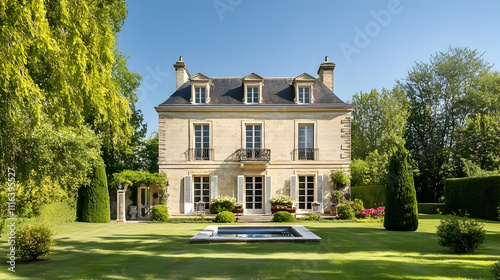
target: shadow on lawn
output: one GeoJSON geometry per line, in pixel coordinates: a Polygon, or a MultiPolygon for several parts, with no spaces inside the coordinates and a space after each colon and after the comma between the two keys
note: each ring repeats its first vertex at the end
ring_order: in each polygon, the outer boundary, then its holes
{"type": "MultiPolygon", "coordinates": [[[[312,279],[316,278],[327,279],[395,279],[428,276],[439,278],[458,277],[478,278],[487,276],[487,272],[481,267],[474,267],[466,263],[457,262],[428,264],[415,262],[408,262],[397,258],[366,260],[354,259],[350,260],[336,259],[305,260],[300,257],[294,259],[280,258],[260,258],[253,255],[238,257],[220,255],[214,256],[200,254],[196,251],[187,256],[182,254],[169,255],[165,252],[147,255],[137,253],[125,254],[116,253],[111,255],[89,251],[76,251],[63,258],[59,257],[53,262],[43,267],[39,266],[30,276],[35,278],[56,279],[79,279],[84,278],[107,279],[119,277],[130,279],[187,279],[209,277],[217,279],[227,278],[238,279],[243,278],[266,279],[274,278],[281,279],[312,279]]],[[[24,268],[20,272],[21,276],[26,272],[24,268]]],[[[303,258],[309,257],[303,254],[303,258]]]]}
{"type": "Polygon", "coordinates": [[[48,279],[75,279],[86,278],[109,279],[118,276],[130,279],[156,278],[160,279],[195,278],[209,277],[218,278],[281,278],[297,279],[326,278],[349,279],[354,278],[377,279],[396,279],[429,276],[437,278],[455,277],[482,278],[489,276],[488,268],[471,265],[475,261],[497,261],[491,257],[500,255],[498,245],[500,234],[494,233],[492,237],[496,241],[486,245],[477,255],[454,255],[438,245],[436,234],[424,232],[394,232],[379,228],[353,227],[316,227],[312,224],[306,227],[324,239],[319,243],[242,243],[220,244],[189,244],[190,234],[127,234],[121,233],[110,236],[96,236],[89,240],[84,241],[73,238],[57,238],[57,247],[51,261],[41,266],[28,264],[20,268],[19,275],[48,279]]]}

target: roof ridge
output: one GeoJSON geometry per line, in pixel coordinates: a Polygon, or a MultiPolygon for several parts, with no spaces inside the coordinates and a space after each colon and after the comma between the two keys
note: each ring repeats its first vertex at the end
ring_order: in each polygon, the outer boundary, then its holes
{"type": "MultiPolygon", "coordinates": [[[[245,77],[209,77],[212,79],[242,79],[245,77]]],[[[296,77],[264,77],[264,79],[293,79],[296,77]]]]}

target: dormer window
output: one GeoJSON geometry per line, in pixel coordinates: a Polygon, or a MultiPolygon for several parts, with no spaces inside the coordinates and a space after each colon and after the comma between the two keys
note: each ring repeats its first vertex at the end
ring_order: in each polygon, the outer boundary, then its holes
{"type": "Polygon", "coordinates": [[[310,100],[310,87],[298,87],[298,103],[311,103],[310,100]]]}
{"type": "Polygon", "coordinates": [[[259,87],[247,87],[247,102],[245,103],[252,104],[258,104],[259,102],[259,87]]]}
{"type": "Polygon", "coordinates": [[[242,81],[244,89],[244,97],[242,101],[246,104],[258,104],[262,102],[262,91],[263,81],[264,79],[258,75],[254,73],[251,73],[243,78],[242,81]]]}
{"type": "Polygon", "coordinates": [[[195,87],[195,102],[193,103],[200,104],[205,104],[206,102],[206,88],[204,87],[195,87]]]}
{"type": "Polygon", "coordinates": [[[313,86],[316,80],[316,78],[315,78],[310,75],[306,73],[303,74],[295,78],[293,82],[293,86],[295,90],[295,103],[298,104],[309,104],[314,103],[313,86]]]}
{"type": "Polygon", "coordinates": [[[191,84],[191,104],[206,104],[210,103],[210,87],[212,83],[212,80],[206,76],[200,73],[190,76],[189,80],[191,84]]]}

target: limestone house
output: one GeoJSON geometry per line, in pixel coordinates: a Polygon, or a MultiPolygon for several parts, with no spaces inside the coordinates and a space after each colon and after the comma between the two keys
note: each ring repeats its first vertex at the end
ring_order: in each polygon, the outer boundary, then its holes
{"type": "Polygon", "coordinates": [[[167,174],[169,181],[167,204],[172,214],[189,214],[194,213],[197,201],[205,201],[208,213],[208,203],[218,195],[228,195],[234,197],[244,206],[245,212],[258,214],[271,213],[270,197],[281,194],[291,195],[299,212],[312,212],[312,202],[320,203],[321,212],[328,211],[332,186],[329,174],[331,170],[340,169],[348,171],[351,163],[350,150],[350,118],[353,107],[339,99],[334,93],[334,64],[327,59],[319,66],[317,78],[305,73],[293,78],[264,78],[253,72],[244,77],[209,77],[201,73],[190,75],[185,62],[181,58],[174,65],[176,73],[176,91],[164,102],[155,108],[159,115],[159,169],[167,174]]]}

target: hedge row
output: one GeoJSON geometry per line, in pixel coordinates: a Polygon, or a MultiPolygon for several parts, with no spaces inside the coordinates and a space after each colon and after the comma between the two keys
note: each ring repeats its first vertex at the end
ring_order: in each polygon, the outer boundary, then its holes
{"type": "Polygon", "coordinates": [[[487,219],[492,220],[496,220],[499,215],[497,207],[500,207],[500,176],[490,176],[488,177],[473,177],[457,179],[452,179],[446,180],[444,184],[445,196],[445,204],[447,212],[451,213],[453,211],[457,214],[460,209],[462,213],[468,213],[470,217],[487,219]]]}
{"type": "Polygon", "coordinates": [[[38,221],[49,225],[56,225],[70,222],[74,222],[76,219],[76,209],[70,206],[65,202],[57,202],[49,204],[43,205],[40,211],[40,215],[37,218],[38,221]]]}
{"type": "Polygon", "coordinates": [[[353,200],[357,198],[363,201],[364,208],[376,208],[385,205],[386,193],[386,185],[371,185],[369,186],[357,186],[351,188],[351,197],[353,200]]]}
{"type": "Polygon", "coordinates": [[[444,205],[443,203],[419,203],[417,204],[418,208],[418,213],[423,214],[438,214],[438,210],[443,213],[445,212],[444,205]]]}

